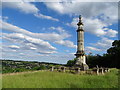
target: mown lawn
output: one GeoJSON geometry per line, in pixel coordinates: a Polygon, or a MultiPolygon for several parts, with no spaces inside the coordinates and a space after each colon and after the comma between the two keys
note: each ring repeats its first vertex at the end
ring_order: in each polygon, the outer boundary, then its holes
{"type": "Polygon", "coordinates": [[[104,75],[98,75],[100,76],[94,75],[80,75],[67,73],[57,72],[42,71],[38,72],[30,73],[21,74],[11,75],[3,75],[2,80],[2,87],[5,88],[117,88],[118,86],[118,70],[116,69],[112,69],[111,72],[109,72],[104,75]]]}

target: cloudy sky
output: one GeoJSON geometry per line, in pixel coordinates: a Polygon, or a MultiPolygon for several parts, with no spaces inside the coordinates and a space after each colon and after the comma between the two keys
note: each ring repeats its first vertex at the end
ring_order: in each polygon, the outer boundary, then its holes
{"type": "Polygon", "coordinates": [[[77,42],[76,34],[78,18],[79,15],[82,15],[83,19],[85,34],[85,50],[86,54],[90,53],[91,52],[94,54],[101,54],[106,53],[106,51],[111,45],[113,41],[118,39],[118,3],[116,2],[80,2],[77,0],[72,0],[68,2],[66,2],[63,0],[57,0],[57,2],[24,2],[23,0],[19,0],[19,2],[3,2],[1,7],[2,11],[2,15],[0,15],[0,22],[2,25],[0,28],[2,30],[0,43],[2,44],[1,51],[2,49],[2,57],[0,57],[4,59],[23,60],[35,61],[46,62],[65,63],[69,60],[75,58],[74,54],[76,53],[76,40],[77,42]]]}

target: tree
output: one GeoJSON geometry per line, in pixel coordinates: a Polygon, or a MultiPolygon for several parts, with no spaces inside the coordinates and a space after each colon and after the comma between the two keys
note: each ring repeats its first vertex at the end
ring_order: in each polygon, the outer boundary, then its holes
{"type": "Polygon", "coordinates": [[[47,69],[45,65],[40,65],[40,70],[44,70],[47,69]]]}
{"type": "Polygon", "coordinates": [[[119,62],[118,64],[118,59],[120,55],[120,40],[116,40],[112,43],[112,47],[108,49],[106,54],[101,55],[103,56],[96,54],[98,55],[94,55],[90,54],[87,56],[87,63],[90,68],[96,67],[97,64],[99,67],[103,67],[116,68],[120,68],[119,64],[118,66],[119,62]]]}
{"type": "Polygon", "coordinates": [[[77,59],[75,57],[73,60],[69,60],[67,63],[67,67],[68,66],[72,67],[75,63],[77,59]]]}
{"type": "Polygon", "coordinates": [[[100,68],[102,65],[102,63],[103,59],[101,55],[97,54],[95,55],[89,54],[86,59],[86,62],[90,68],[96,67],[97,64],[100,68]]]}
{"type": "Polygon", "coordinates": [[[118,59],[120,55],[120,40],[115,40],[112,44],[113,47],[109,48],[107,51],[107,53],[110,58],[109,57],[110,60],[108,61],[110,61],[112,65],[110,66],[113,67],[120,68],[119,64],[118,66],[119,62],[118,64],[118,59]]]}
{"type": "Polygon", "coordinates": [[[116,47],[120,47],[120,40],[115,40],[112,44],[112,46],[116,47]]]}
{"type": "Polygon", "coordinates": [[[113,55],[120,55],[120,40],[115,40],[112,44],[113,47],[109,48],[107,51],[108,54],[113,55]]]}

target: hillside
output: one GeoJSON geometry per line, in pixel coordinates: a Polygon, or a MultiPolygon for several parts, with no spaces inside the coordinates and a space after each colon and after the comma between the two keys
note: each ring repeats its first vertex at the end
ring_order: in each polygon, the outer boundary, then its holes
{"type": "Polygon", "coordinates": [[[60,66],[64,64],[51,63],[43,62],[29,61],[22,61],[8,60],[1,60],[2,62],[2,73],[8,73],[19,72],[28,71],[41,70],[50,69],[51,66],[57,66],[55,67],[60,66]]]}

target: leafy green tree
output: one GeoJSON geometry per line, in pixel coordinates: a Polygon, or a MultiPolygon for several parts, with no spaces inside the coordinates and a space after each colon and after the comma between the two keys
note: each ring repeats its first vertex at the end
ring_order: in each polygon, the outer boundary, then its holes
{"type": "Polygon", "coordinates": [[[120,66],[118,62],[120,61],[118,61],[120,54],[120,40],[116,40],[112,43],[112,47],[107,50],[107,53],[109,57],[109,62],[111,63],[111,67],[113,67],[120,68],[120,66]]]}
{"type": "Polygon", "coordinates": [[[69,60],[67,63],[67,67],[68,66],[72,67],[75,63],[77,59],[75,57],[73,60],[69,60]]]}
{"type": "Polygon", "coordinates": [[[55,68],[58,68],[62,65],[55,65],[55,68]]]}
{"type": "Polygon", "coordinates": [[[44,70],[47,69],[45,65],[40,65],[40,70],[44,70]]]}
{"type": "Polygon", "coordinates": [[[90,68],[96,67],[97,64],[99,67],[103,67],[116,68],[120,68],[120,65],[118,65],[119,63],[118,62],[120,61],[118,61],[120,54],[120,40],[116,40],[112,43],[112,47],[107,50],[107,53],[102,55],[102,56],[98,54],[96,55],[92,55],[91,53],[87,55],[89,56],[85,57],[87,58],[86,62],[90,68]]]}
{"type": "Polygon", "coordinates": [[[97,64],[99,67],[100,67],[102,63],[102,56],[98,54],[94,55],[90,54],[86,57],[86,62],[90,68],[96,67],[97,64]]]}
{"type": "Polygon", "coordinates": [[[40,70],[41,68],[37,66],[32,69],[33,70],[40,70]]]}
{"type": "Polygon", "coordinates": [[[120,54],[120,40],[116,40],[112,43],[112,47],[108,49],[106,54],[103,54],[103,56],[96,54],[98,55],[94,55],[90,54],[87,56],[87,64],[88,64],[90,68],[95,67],[96,67],[97,64],[99,67],[103,67],[116,68],[120,68],[120,65],[117,64],[119,64],[118,61],[120,54]]]}

